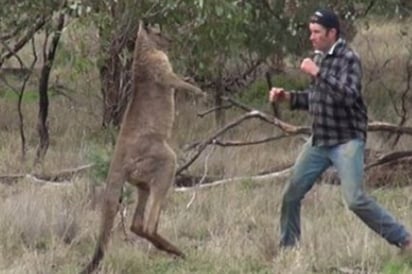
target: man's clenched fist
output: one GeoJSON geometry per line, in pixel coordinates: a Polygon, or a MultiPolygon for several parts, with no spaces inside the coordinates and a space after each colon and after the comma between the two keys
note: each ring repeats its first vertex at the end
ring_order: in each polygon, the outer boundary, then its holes
{"type": "Polygon", "coordinates": [[[300,68],[302,71],[314,77],[316,77],[319,72],[319,68],[312,59],[308,58],[305,58],[302,62],[300,68]]]}

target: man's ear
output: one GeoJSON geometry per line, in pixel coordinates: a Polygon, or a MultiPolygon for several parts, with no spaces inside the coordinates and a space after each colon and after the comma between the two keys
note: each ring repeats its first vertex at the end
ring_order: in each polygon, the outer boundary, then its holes
{"type": "Polygon", "coordinates": [[[328,35],[333,35],[336,39],[338,38],[337,35],[337,30],[334,28],[329,28],[331,29],[327,29],[327,35],[330,36],[328,35]]]}

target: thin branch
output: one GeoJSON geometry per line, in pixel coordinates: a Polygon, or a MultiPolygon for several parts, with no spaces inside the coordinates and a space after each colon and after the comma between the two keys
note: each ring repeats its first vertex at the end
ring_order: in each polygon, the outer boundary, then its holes
{"type": "MultiPolygon", "coordinates": [[[[406,85],[401,95],[401,113],[400,118],[401,118],[398,124],[399,126],[403,126],[406,123],[407,119],[408,112],[407,107],[407,96],[410,90],[411,79],[412,73],[412,65],[411,60],[412,62],[412,56],[410,56],[408,61],[406,63],[406,85]]],[[[394,148],[399,141],[402,134],[398,133],[395,138],[392,144],[392,148],[394,148]]]]}
{"type": "Polygon", "coordinates": [[[31,76],[38,58],[37,59],[35,40],[36,39],[32,38],[31,41],[33,56],[33,60],[29,69],[30,73],[25,76],[19,93],[18,94],[18,100],[17,105],[19,121],[19,129],[21,141],[21,157],[23,163],[26,159],[26,139],[24,129],[24,119],[22,109],[22,102],[27,83],[31,76]]]}
{"type": "Polygon", "coordinates": [[[204,163],[204,171],[202,176],[198,183],[195,186],[195,188],[192,197],[186,207],[188,209],[194,201],[196,197],[197,191],[199,189],[200,185],[202,185],[208,173],[208,166],[209,158],[212,153],[215,150],[213,149],[212,148],[206,156],[204,163]]]}
{"type": "Polygon", "coordinates": [[[0,39],[3,43],[3,41],[8,40],[12,38],[17,35],[18,32],[22,29],[22,25],[20,25],[20,26],[16,28],[10,33],[5,34],[1,36],[0,35],[0,39]]]}
{"type": "Polygon", "coordinates": [[[258,118],[263,121],[276,126],[280,129],[286,133],[295,135],[298,134],[310,134],[311,130],[309,127],[303,126],[298,126],[290,124],[279,119],[274,117],[274,116],[266,114],[260,111],[246,105],[230,97],[226,96],[222,96],[223,101],[229,101],[235,106],[243,110],[250,112],[254,112],[255,117],[258,118]]]}
{"type": "MultiPolygon", "coordinates": [[[[256,182],[267,181],[272,181],[275,179],[283,179],[287,178],[290,174],[292,168],[288,168],[283,170],[263,175],[252,176],[238,177],[231,178],[219,180],[212,182],[204,184],[198,185],[197,188],[200,189],[205,189],[229,183],[236,183],[246,181],[252,181],[256,182]]],[[[178,187],[174,189],[177,192],[182,192],[193,191],[193,187],[178,187]]]]}
{"type": "Polygon", "coordinates": [[[229,102],[234,106],[235,106],[245,111],[249,111],[248,112],[253,110],[254,109],[250,107],[232,98],[228,96],[221,96],[222,100],[229,102]]]}
{"type": "Polygon", "coordinates": [[[290,135],[283,134],[283,135],[272,136],[270,137],[264,138],[260,140],[250,141],[225,141],[215,140],[211,145],[221,146],[221,147],[240,146],[244,146],[261,144],[273,141],[279,140],[285,138],[290,137],[290,135]]]}
{"type": "Polygon", "coordinates": [[[231,103],[230,105],[224,105],[212,108],[202,112],[198,112],[197,115],[198,116],[202,118],[207,115],[221,109],[228,109],[232,107],[231,103]]]}
{"type": "Polygon", "coordinates": [[[197,147],[197,151],[194,156],[181,166],[177,169],[176,174],[177,175],[178,175],[184,170],[190,166],[201,154],[206,147],[210,144],[213,143],[216,138],[224,133],[230,129],[236,126],[242,122],[249,119],[256,117],[255,113],[251,112],[250,112],[238,118],[234,121],[228,124],[222,128],[220,129],[205,140],[200,143],[197,147]]]}
{"type": "MultiPolygon", "coordinates": [[[[152,11],[155,10],[156,6],[160,4],[160,1],[157,2],[159,3],[154,3],[151,8],[150,7],[142,17],[145,20],[147,20],[156,16],[160,14],[165,14],[168,9],[170,9],[170,5],[164,5],[166,6],[162,9],[156,11],[152,11]]],[[[180,5],[182,2],[182,0],[177,0],[175,4],[174,4],[176,7],[180,5]]]]}
{"type": "Polygon", "coordinates": [[[385,155],[384,155],[377,160],[365,166],[365,171],[373,167],[395,161],[412,156],[412,150],[407,150],[409,151],[402,151],[392,152],[385,155]]]}
{"type": "Polygon", "coordinates": [[[27,31],[26,35],[23,36],[14,46],[14,47],[2,56],[0,58],[0,69],[7,58],[8,59],[16,54],[19,50],[25,46],[27,42],[31,40],[35,33],[39,30],[45,25],[49,18],[51,18],[50,16],[44,17],[46,16],[42,16],[35,22],[32,28],[27,31]]]}
{"type": "Polygon", "coordinates": [[[223,134],[230,129],[237,126],[244,121],[249,119],[256,118],[262,120],[278,127],[287,134],[291,135],[306,134],[310,133],[310,128],[306,127],[300,127],[289,124],[278,119],[270,116],[257,110],[251,110],[251,111],[239,117],[235,120],[228,124],[223,127],[209,137],[203,141],[196,145],[197,149],[196,153],[187,161],[182,166],[177,169],[176,175],[178,175],[184,170],[188,168],[200,155],[207,146],[214,143],[217,137],[223,134]]]}
{"type": "Polygon", "coordinates": [[[376,1],[377,0],[371,0],[369,3],[369,4],[365,10],[362,15],[362,17],[365,17],[373,7],[376,1]]]}

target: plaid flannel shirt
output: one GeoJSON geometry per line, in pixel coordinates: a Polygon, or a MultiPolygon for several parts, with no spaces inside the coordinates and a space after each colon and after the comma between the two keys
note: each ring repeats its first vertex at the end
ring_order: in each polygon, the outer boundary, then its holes
{"type": "Polygon", "coordinates": [[[291,109],[297,109],[308,110],[313,119],[312,124],[312,144],[316,146],[330,146],[340,144],[356,138],[362,139],[366,141],[367,131],[367,109],[364,103],[361,92],[362,88],[362,69],[360,60],[358,55],[346,45],[346,41],[340,38],[326,54],[315,56],[314,61],[320,68],[319,73],[312,81],[308,88],[302,91],[291,92],[291,109]]]}

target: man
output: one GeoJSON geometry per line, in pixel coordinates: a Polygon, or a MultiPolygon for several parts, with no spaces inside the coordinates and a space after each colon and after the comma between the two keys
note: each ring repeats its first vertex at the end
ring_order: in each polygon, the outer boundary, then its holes
{"type": "Polygon", "coordinates": [[[291,109],[299,109],[308,110],[313,117],[312,130],[312,136],[304,146],[294,165],[292,176],[285,189],[282,202],[280,223],[281,229],[281,238],[280,243],[282,247],[294,246],[300,239],[300,213],[301,201],[323,172],[332,165],[336,168],[341,182],[343,196],[350,210],[354,212],[367,226],[380,235],[390,243],[408,251],[412,250],[412,238],[405,228],[395,220],[392,216],[365,193],[362,186],[364,157],[364,151],[367,133],[367,110],[361,94],[361,86],[362,71],[360,59],[356,53],[348,47],[344,39],[340,37],[340,29],[338,17],[333,11],[326,9],[320,9],[311,17],[309,25],[310,39],[317,54],[314,62],[309,58],[302,60],[300,70],[312,77],[312,82],[306,90],[298,92],[291,92],[275,87],[271,89],[269,96],[269,102],[289,101],[291,109]]]}

